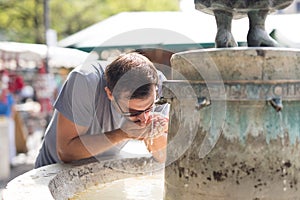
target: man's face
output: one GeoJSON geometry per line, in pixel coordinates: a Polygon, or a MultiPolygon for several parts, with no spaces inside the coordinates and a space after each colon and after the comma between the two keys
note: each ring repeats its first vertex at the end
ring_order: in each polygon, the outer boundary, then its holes
{"type": "Polygon", "coordinates": [[[155,87],[154,85],[152,91],[150,95],[144,98],[138,99],[129,99],[125,98],[115,99],[113,101],[116,108],[120,114],[126,117],[130,120],[136,123],[141,126],[146,126],[150,116],[150,112],[154,110],[156,96],[156,92],[155,87]]]}

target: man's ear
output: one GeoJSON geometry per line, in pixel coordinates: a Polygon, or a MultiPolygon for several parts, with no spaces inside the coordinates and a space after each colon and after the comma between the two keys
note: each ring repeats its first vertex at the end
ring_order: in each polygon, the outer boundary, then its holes
{"type": "Polygon", "coordinates": [[[112,100],[113,98],[113,97],[112,93],[108,87],[105,87],[104,89],[107,95],[109,100],[112,100]]]}

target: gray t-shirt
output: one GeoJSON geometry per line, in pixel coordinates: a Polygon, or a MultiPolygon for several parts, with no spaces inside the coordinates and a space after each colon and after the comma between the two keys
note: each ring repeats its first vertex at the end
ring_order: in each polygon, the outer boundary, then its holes
{"type": "MultiPolygon", "coordinates": [[[[104,72],[107,62],[101,61],[96,62],[87,64],[75,68],[69,75],[54,105],[55,110],[54,111],[53,117],[46,130],[44,140],[35,164],[35,168],[50,164],[63,162],[58,157],[56,150],[56,133],[57,115],[59,111],[61,113],[67,118],[76,124],[82,126],[89,127],[87,134],[102,134],[105,132],[114,130],[120,128],[122,117],[113,107],[104,90],[106,85],[106,81],[104,76],[104,72]]],[[[118,154],[122,147],[127,143],[123,142],[111,148],[97,157],[106,156],[112,156],[118,154]]],[[[161,83],[165,78],[160,71],[159,76],[160,81],[159,88],[159,93],[161,93],[161,83]]]]}

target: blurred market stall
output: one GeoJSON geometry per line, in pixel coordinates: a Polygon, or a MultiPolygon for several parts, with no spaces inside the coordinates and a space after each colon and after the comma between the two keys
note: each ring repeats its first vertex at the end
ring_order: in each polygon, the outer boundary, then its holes
{"type": "Polygon", "coordinates": [[[26,137],[36,131],[43,131],[46,127],[52,115],[53,109],[52,105],[69,71],[75,67],[87,61],[98,59],[97,54],[87,53],[79,50],[53,46],[49,46],[42,44],[36,44],[9,42],[0,42],[0,71],[4,71],[0,76],[0,90],[12,94],[15,100],[15,110],[17,111],[15,115],[15,130],[17,153],[23,153],[27,151],[26,144],[26,137]],[[6,74],[8,84],[3,84],[4,76],[6,74]]]}
{"type": "Polygon", "coordinates": [[[98,59],[94,55],[75,49],[51,46],[47,47],[46,45],[42,44],[19,43],[13,42],[0,42],[0,68],[15,69],[19,67],[26,68],[35,68],[40,66],[43,61],[47,58],[48,60],[48,66],[51,68],[63,67],[67,68],[71,68],[81,64],[88,59],[98,59]]]}

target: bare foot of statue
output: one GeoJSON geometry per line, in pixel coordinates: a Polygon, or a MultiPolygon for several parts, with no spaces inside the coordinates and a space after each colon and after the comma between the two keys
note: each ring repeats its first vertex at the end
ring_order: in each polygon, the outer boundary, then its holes
{"type": "Polygon", "coordinates": [[[274,39],[270,37],[266,31],[264,29],[255,27],[256,28],[251,28],[248,33],[247,38],[247,42],[249,47],[274,47],[278,46],[278,44],[274,39]]]}
{"type": "Polygon", "coordinates": [[[215,46],[219,48],[226,47],[233,47],[237,46],[231,30],[232,19],[239,19],[248,16],[249,20],[249,29],[247,37],[247,42],[249,47],[257,47],[270,46],[268,47],[280,46],[277,42],[269,36],[265,29],[265,21],[268,14],[277,10],[285,8],[291,4],[294,0],[226,0],[194,0],[195,8],[198,10],[215,16],[217,27],[217,32],[215,40],[215,46]]]}
{"type": "Polygon", "coordinates": [[[235,41],[231,31],[232,17],[232,13],[224,11],[225,10],[215,10],[214,13],[216,21],[217,27],[217,32],[215,40],[215,45],[217,48],[230,47],[236,47],[237,45],[237,43],[235,41]]]}
{"type": "Polygon", "coordinates": [[[247,42],[249,47],[260,47],[267,46],[271,47],[278,46],[278,43],[273,39],[268,34],[265,29],[265,22],[268,12],[268,10],[262,10],[258,11],[253,11],[248,13],[249,23],[250,28],[249,29],[247,37],[247,42]]]}
{"type": "Polygon", "coordinates": [[[234,47],[238,46],[234,39],[233,35],[232,35],[231,31],[222,29],[221,27],[220,29],[218,29],[215,41],[215,46],[218,48],[230,47],[234,47]]]}

